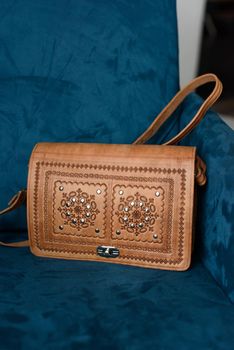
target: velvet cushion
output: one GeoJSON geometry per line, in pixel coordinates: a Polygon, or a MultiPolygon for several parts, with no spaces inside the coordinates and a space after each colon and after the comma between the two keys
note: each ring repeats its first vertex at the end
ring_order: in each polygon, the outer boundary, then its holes
{"type": "MultiPolygon", "coordinates": [[[[10,197],[21,188],[26,186],[27,165],[34,143],[43,141],[125,143],[131,143],[150,123],[154,117],[178,90],[178,62],[175,0],[120,0],[116,1],[102,0],[40,0],[36,1],[26,0],[17,0],[12,3],[7,0],[2,0],[0,8],[0,148],[0,191],[1,195],[0,206],[4,207],[10,197]]],[[[0,220],[0,230],[26,228],[25,211],[21,210],[10,214],[0,220]]]]}
{"type": "MultiPolygon", "coordinates": [[[[226,292],[230,299],[234,302],[234,131],[225,124],[215,112],[209,111],[204,119],[199,125],[182,143],[187,144],[198,146],[198,152],[205,161],[207,165],[207,185],[199,189],[198,204],[198,215],[196,235],[197,239],[197,249],[205,265],[226,292]]],[[[183,112],[181,116],[181,128],[191,119],[202,102],[200,98],[194,94],[188,98],[183,106],[183,112]]]]}
{"type": "Polygon", "coordinates": [[[234,308],[202,264],[196,261],[190,270],[183,273],[131,267],[110,264],[37,258],[29,253],[27,248],[18,249],[2,248],[0,258],[0,346],[2,350],[29,349],[38,350],[44,348],[48,350],[61,349],[91,349],[140,350],[145,349],[188,350],[231,350],[234,343],[234,308]]]}

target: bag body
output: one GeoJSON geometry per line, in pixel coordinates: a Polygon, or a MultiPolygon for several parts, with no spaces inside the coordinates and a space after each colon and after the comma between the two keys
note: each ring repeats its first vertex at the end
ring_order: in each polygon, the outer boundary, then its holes
{"type": "Polygon", "coordinates": [[[43,257],[99,261],[153,268],[183,271],[190,267],[192,250],[195,206],[195,183],[201,186],[206,183],[206,165],[196,154],[196,147],[173,146],[194,129],[221,94],[222,84],[214,74],[207,74],[195,79],[177,94],[155,119],[147,129],[132,145],[79,143],[40,143],[35,146],[30,159],[27,190],[21,190],[10,201],[7,208],[0,212],[0,216],[15,209],[27,200],[27,216],[29,240],[11,243],[0,242],[0,245],[17,247],[30,246],[31,253],[43,257]],[[186,96],[199,86],[212,82],[216,83],[214,89],[185,128],[163,145],[144,145],[170,117],[186,96]]]}
{"type": "Polygon", "coordinates": [[[36,146],[30,158],[27,196],[28,228],[31,252],[38,256],[73,259],[103,261],[148,267],[181,270],[186,269],[190,266],[193,224],[195,169],[195,147],[126,145],[42,143],[36,146]]]}

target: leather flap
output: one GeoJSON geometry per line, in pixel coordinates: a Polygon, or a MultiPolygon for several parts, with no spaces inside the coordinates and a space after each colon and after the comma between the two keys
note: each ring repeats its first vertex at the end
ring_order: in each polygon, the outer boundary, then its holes
{"type": "Polygon", "coordinates": [[[123,145],[42,143],[36,146],[31,157],[29,168],[27,203],[28,207],[28,226],[31,251],[36,255],[49,257],[103,261],[166,269],[183,270],[189,267],[191,258],[194,182],[195,148],[178,146],[132,145],[123,145]]]}

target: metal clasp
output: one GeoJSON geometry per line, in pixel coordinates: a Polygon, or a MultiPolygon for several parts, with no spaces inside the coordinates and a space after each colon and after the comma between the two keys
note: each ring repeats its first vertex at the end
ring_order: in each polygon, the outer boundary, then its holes
{"type": "Polygon", "coordinates": [[[97,254],[100,256],[110,258],[114,258],[119,256],[119,249],[118,249],[114,247],[108,246],[98,246],[97,249],[97,254]]]}

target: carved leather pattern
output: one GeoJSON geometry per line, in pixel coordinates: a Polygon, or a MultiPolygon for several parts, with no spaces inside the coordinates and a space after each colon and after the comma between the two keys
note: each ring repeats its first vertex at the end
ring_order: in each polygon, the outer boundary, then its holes
{"type": "MultiPolygon", "coordinates": [[[[121,248],[129,249],[129,243],[131,243],[131,249],[134,249],[136,251],[140,251],[166,253],[171,253],[172,249],[172,243],[171,239],[172,233],[173,208],[174,192],[174,180],[170,178],[155,178],[153,182],[157,182],[161,185],[159,187],[137,186],[129,186],[133,188],[142,190],[151,189],[152,192],[160,190],[160,198],[161,204],[156,204],[159,212],[159,216],[156,221],[157,225],[154,227],[156,231],[158,236],[157,240],[154,240],[151,230],[146,234],[142,235],[129,234],[121,235],[117,235],[114,229],[114,222],[116,218],[115,216],[114,209],[116,198],[118,186],[115,187],[112,203],[112,238],[118,240],[118,247],[121,248]],[[168,184],[168,193],[167,210],[168,214],[166,219],[164,216],[165,202],[165,194],[163,188],[168,184]],[[140,245],[138,244],[141,240],[144,243],[152,243],[149,245],[140,245]],[[134,244],[135,241],[137,244],[134,244]]],[[[183,214],[181,211],[181,215],[183,214]]]]}
{"type": "MultiPolygon", "coordinates": [[[[163,220],[164,204],[164,190],[161,186],[155,187],[157,186],[148,187],[150,186],[117,185],[113,188],[112,205],[112,238],[114,239],[131,241],[156,242],[152,237],[156,226],[157,235],[158,237],[157,242],[160,242],[163,229],[163,220]],[[118,223],[121,234],[116,234],[113,227],[118,227],[118,223]],[[119,193],[123,192],[128,194],[125,196],[119,193]],[[150,197],[145,194],[150,192],[150,197]],[[155,196],[157,192],[158,197],[155,196]]],[[[157,180],[162,181],[162,178],[157,180]]]]}
{"type": "Polygon", "coordinates": [[[39,228],[39,224],[38,205],[38,188],[39,184],[40,168],[40,162],[38,162],[36,163],[35,176],[34,190],[33,197],[33,220],[35,233],[31,239],[34,240],[34,244],[40,249],[42,249],[40,242],[39,228]]]}
{"type": "Polygon", "coordinates": [[[135,195],[130,195],[125,199],[120,197],[120,203],[118,206],[118,211],[114,212],[118,216],[118,220],[121,225],[121,229],[125,229],[130,233],[134,233],[137,237],[140,233],[144,233],[148,230],[153,232],[153,226],[155,222],[159,216],[156,209],[154,202],[154,198],[148,198],[136,191],[135,195]]]}
{"type": "MultiPolygon", "coordinates": [[[[98,181],[103,180],[135,182],[145,183],[149,182],[156,183],[161,181],[160,185],[154,187],[138,185],[134,186],[133,196],[121,197],[116,211],[111,212],[115,214],[122,229],[131,234],[135,234],[134,242],[142,241],[154,244],[154,247],[133,245],[129,247],[128,242],[132,240],[125,238],[126,244],[117,245],[135,251],[139,250],[169,252],[171,248],[171,241],[170,237],[172,229],[173,190],[173,180],[169,175],[179,174],[181,178],[181,191],[180,196],[181,204],[179,214],[179,255],[175,258],[141,257],[133,253],[129,254],[121,254],[120,259],[126,260],[127,259],[152,263],[171,264],[178,264],[183,258],[184,215],[185,210],[184,203],[186,176],[186,171],[183,169],[173,169],[157,168],[108,166],[83,164],[77,164],[50,162],[36,162],[33,202],[34,243],[42,251],[58,252],[86,255],[97,255],[89,246],[97,245],[91,241],[82,241],[77,238],[77,245],[66,236],[60,248],[52,242],[62,243],[54,236],[48,238],[49,229],[48,224],[49,219],[48,214],[48,186],[45,186],[44,199],[44,212],[45,216],[44,225],[46,242],[51,244],[45,245],[41,240],[41,236],[39,226],[38,208],[37,204],[38,200],[39,190],[40,169],[50,168],[54,169],[62,167],[62,171],[51,170],[46,172],[47,179],[51,175],[58,177],[72,177],[70,183],[76,186],[76,195],[78,199],[80,194],[85,195],[87,199],[95,202],[95,198],[86,191],[85,193],[80,186],[85,183],[83,180],[86,180],[86,184],[95,184],[94,180],[98,181]],[[139,227],[133,232],[121,219],[122,206],[131,200],[144,202],[143,208],[152,206],[148,224],[145,213],[140,213],[136,205],[131,211],[129,218],[133,221],[135,225],[139,225],[139,220],[145,222],[145,227],[139,227]],[[76,172],[78,168],[95,169],[95,167],[107,170],[113,170],[131,172],[146,172],[165,175],[164,178],[147,177],[139,176],[127,176],[108,174],[99,174],[91,173],[87,174],[76,172]],[[162,221],[164,204],[164,188],[163,183],[169,182],[170,189],[168,196],[168,216],[167,220],[162,221]],[[152,239],[144,240],[145,231],[153,233],[155,222],[158,222],[158,238],[156,242],[152,239]],[[160,189],[160,204],[156,204],[157,197],[148,197],[144,196],[144,190],[152,188],[153,193],[160,189]],[[160,248],[159,243],[163,243],[163,237],[164,235],[164,246],[160,248]]],[[[58,213],[63,220],[63,224],[73,230],[86,236],[80,225],[74,226],[71,221],[64,216],[66,203],[74,193],[68,192],[64,192],[64,201],[60,200],[56,216],[57,218],[58,213]]],[[[100,209],[96,206],[93,218],[87,222],[86,230],[94,226],[96,218],[100,213],[100,209]]],[[[113,207],[116,195],[115,187],[111,196],[113,207]]],[[[59,232],[54,230],[54,234],[58,233],[61,237],[65,237],[67,232],[59,232]]],[[[56,186],[63,184],[65,181],[58,180],[56,186]]],[[[112,238],[122,240],[114,235],[112,226],[112,238]]],[[[82,210],[82,205],[76,217],[78,219],[82,210]]],[[[75,204],[71,208],[75,214],[75,204]]],[[[115,185],[117,186],[124,187],[123,185],[115,185]]],[[[57,208],[54,208],[54,214],[57,208]]]]}
{"type": "MultiPolygon", "coordinates": [[[[102,216],[102,225],[99,229],[100,231],[99,237],[104,237],[106,229],[105,218],[106,212],[105,208],[106,204],[107,186],[103,183],[78,182],[76,181],[57,181],[54,183],[53,196],[53,227],[54,233],[68,235],[91,236],[96,237],[95,232],[95,222],[98,216],[102,216]],[[84,190],[84,188],[89,189],[89,193],[84,190]],[[102,191],[98,196],[97,192],[98,190],[102,191]],[[62,226],[62,231],[57,229],[62,226]],[[99,198],[99,204],[97,201],[99,198]]],[[[50,171],[47,176],[50,174],[50,171]]]]}
{"type": "Polygon", "coordinates": [[[63,198],[60,202],[60,206],[58,209],[61,215],[61,218],[64,219],[64,225],[69,225],[74,228],[75,228],[79,231],[90,226],[94,226],[94,221],[96,217],[100,212],[95,201],[95,195],[90,195],[86,192],[82,192],[82,191],[79,187],[77,191],[72,191],[69,193],[63,193],[63,198]],[[84,203],[81,203],[81,200],[84,200],[84,203]],[[82,224],[81,220],[84,220],[84,223],[82,224]],[[86,202],[88,203],[86,206],[86,202]]]}

